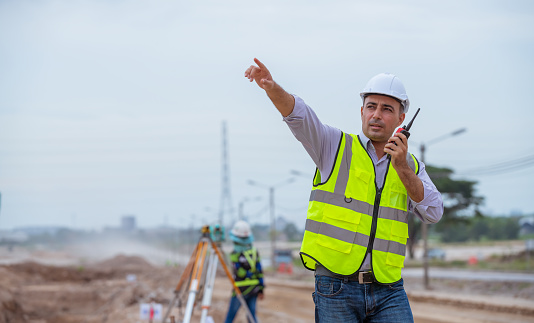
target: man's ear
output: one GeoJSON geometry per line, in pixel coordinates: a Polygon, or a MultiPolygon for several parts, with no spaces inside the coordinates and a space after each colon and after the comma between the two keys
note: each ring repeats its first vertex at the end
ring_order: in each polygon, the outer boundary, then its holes
{"type": "Polygon", "coordinates": [[[405,118],[405,113],[402,113],[399,117],[399,121],[397,125],[397,127],[401,126],[401,125],[403,122],[405,118]]]}
{"type": "Polygon", "coordinates": [[[361,117],[363,121],[363,111],[364,107],[362,105],[361,110],[361,117]]]}

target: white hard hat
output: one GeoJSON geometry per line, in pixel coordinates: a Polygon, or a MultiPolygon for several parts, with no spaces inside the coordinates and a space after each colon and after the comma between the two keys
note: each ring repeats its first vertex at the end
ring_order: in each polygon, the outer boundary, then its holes
{"type": "Polygon", "coordinates": [[[392,74],[388,73],[382,73],[377,75],[370,79],[360,95],[363,101],[366,95],[373,94],[377,94],[386,95],[398,99],[401,103],[403,107],[403,112],[407,114],[409,107],[409,100],[405,90],[404,86],[398,77],[392,74]]]}
{"type": "Polygon", "coordinates": [[[245,238],[250,236],[251,234],[251,229],[248,223],[240,220],[235,223],[232,229],[231,233],[236,236],[240,238],[245,238]]]}

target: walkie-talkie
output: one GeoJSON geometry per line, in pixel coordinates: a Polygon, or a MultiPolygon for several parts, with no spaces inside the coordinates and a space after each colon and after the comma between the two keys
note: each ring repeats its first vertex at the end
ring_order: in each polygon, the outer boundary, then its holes
{"type": "Polygon", "coordinates": [[[400,132],[404,134],[408,139],[410,135],[409,130],[411,128],[412,124],[420,110],[420,108],[419,107],[414,116],[408,124],[409,125],[404,125],[404,126],[398,129],[397,129],[396,133],[400,132]]]}
{"type": "MultiPolygon", "coordinates": [[[[410,134],[409,130],[410,130],[411,127],[413,122],[418,114],[420,110],[420,108],[419,107],[414,116],[408,124],[401,127],[397,129],[396,133],[398,133],[400,132],[406,136],[406,138],[409,138],[410,134]]],[[[386,158],[390,159],[391,157],[392,156],[388,154],[388,157],[386,158]]],[[[396,145],[397,145],[394,141],[393,143],[396,145]]]]}

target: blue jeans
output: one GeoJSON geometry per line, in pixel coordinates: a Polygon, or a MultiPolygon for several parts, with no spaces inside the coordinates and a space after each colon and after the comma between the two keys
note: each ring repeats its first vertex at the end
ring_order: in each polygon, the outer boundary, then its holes
{"type": "Polygon", "coordinates": [[[413,322],[413,317],[406,293],[405,293],[402,280],[392,285],[383,285],[378,283],[364,284],[350,281],[345,283],[341,279],[325,276],[316,275],[315,280],[315,292],[312,294],[315,305],[315,322],[322,323],[352,322],[385,323],[391,323],[395,322],[402,323],[413,322]]]}
{"type": "MultiPolygon", "coordinates": [[[[241,305],[240,301],[239,300],[236,296],[233,296],[230,301],[230,303],[225,323],[232,323],[241,305]]],[[[251,295],[245,295],[244,298],[249,309],[254,319],[256,322],[256,318],[255,314],[257,295],[249,296],[251,295]]],[[[248,322],[251,323],[248,319],[248,316],[247,318],[248,322]]]]}

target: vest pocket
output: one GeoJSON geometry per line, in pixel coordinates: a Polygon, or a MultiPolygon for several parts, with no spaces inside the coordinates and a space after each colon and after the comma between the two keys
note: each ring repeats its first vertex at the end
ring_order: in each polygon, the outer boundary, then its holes
{"type": "MultiPolygon", "coordinates": [[[[329,230],[328,225],[322,223],[319,234],[316,241],[318,245],[340,252],[347,254],[351,252],[353,244],[333,238],[326,234],[329,230]]],[[[350,234],[352,237],[349,236],[348,238],[352,238],[353,241],[357,233],[354,232],[350,234]]]]}
{"type": "Polygon", "coordinates": [[[327,218],[329,221],[323,220],[323,222],[327,222],[331,224],[337,225],[348,230],[356,230],[357,226],[360,222],[361,217],[361,213],[342,207],[330,204],[325,204],[323,211],[323,219],[327,218]]]}
{"type": "Polygon", "coordinates": [[[409,236],[408,231],[408,227],[407,223],[396,221],[392,221],[391,230],[391,238],[389,242],[388,250],[386,258],[386,264],[400,268],[404,267],[405,252],[407,239],[409,236]]]}
{"type": "Polygon", "coordinates": [[[316,242],[322,246],[333,250],[347,254],[351,252],[356,235],[357,228],[361,218],[361,214],[357,212],[343,208],[331,205],[326,205],[323,212],[323,220],[320,226],[316,242]]]}
{"type": "MultiPolygon", "coordinates": [[[[392,266],[400,268],[403,268],[404,266],[404,261],[405,257],[403,256],[398,255],[390,253],[388,253],[386,259],[386,264],[392,266]]],[[[400,272],[399,275],[400,277],[400,272]]]]}
{"type": "Polygon", "coordinates": [[[407,210],[407,194],[406,190],[403,186],[397,185],[393,185],[395,186],[392,186],[389,192],[389,206],[399,209],[403,210],[407,210]]]}
{"type": "MultiPolygon", "coordinates": [[[[395,237],[399,237],[405,239],[409,238],[408,228],[408,224],[406,223],[401,222],[397,221],[392,221],[391,230],[391,235],[395,237]]],[[[397,240],[399,239],[395,239],[393,240],[397,240]]]]}

